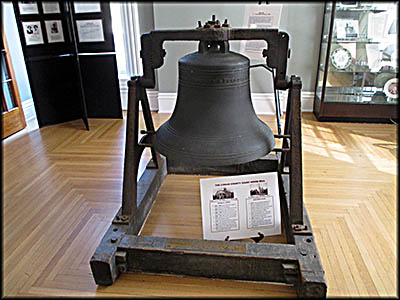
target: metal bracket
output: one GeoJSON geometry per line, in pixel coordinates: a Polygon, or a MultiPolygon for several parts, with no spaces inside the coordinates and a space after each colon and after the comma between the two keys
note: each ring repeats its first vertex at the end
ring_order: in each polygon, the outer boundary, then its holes
{"type": "Polygon", "coordinates": [[[126,272],[127,270],[127,252],[123,251],[116,251],[115,255],[117,268],[119,272],[126,272]]]}
{"type": "Polygon", "coordinates": [[[112,224],[126,224],[126,225],[130,223],[131,216],[129,215],[124,215],[122,214],[122,210],[121,207],[115,216],[112,221],[112,224]]]}
{"type": "Polygon", "coordinates": [[[298,280],[299,274],[299,270],[298,265],[297,265],[293,263],[284,263],[282,265],[284,276],[288,283],[295,284],[298,280]]]}
{"type": "Polygon", "coordinates": [[[292,224],[292,226],[293,234],[302,235],[312,235],[312,232],[308,229],[307,225],[299,224],[292,224]]]}

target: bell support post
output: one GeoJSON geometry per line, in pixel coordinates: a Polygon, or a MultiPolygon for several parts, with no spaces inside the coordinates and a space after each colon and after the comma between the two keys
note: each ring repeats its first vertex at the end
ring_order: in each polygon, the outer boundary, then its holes
{"type": "Polygon", "coordinates": [[[303,222],[303,189],[302,166],[302,151],[301,128],[301,81],[299,77],[291,76],[287,105],[284,133],[284,135],[288,137],[283,139],[282,148],[290,150],[286,152],[282,152],[280,165],[279,167],[281,173],[285,173],[287,168],[289,169],[291,195],[290,198],[290,217],[293,230],[300,231],[304,229],[303,222]]]}
{"type": "Polygon", "coordinates": [[[300,96],[301,86],[301,82],[299,77],[292,76],[290,86],[291,94],[288,100],[291,106],[289,119],[291,119],[291,125],[290,123],[289,133],[291,137],[290,142],[290,167],[289,165],[290,170],[289,174],[290,178],[290,187],[291,191],[290,204],[290,213],[292,225],[294,229],[301,229],[303,225],[303,189],[302,166],[302,151],[301,128],[301,101],[300,96]]]}
{"type": "Polygon", "coordinates": [[[151,141],[151,135],[155,132],[145,88],[140,85],[137,77],[133,77],[128,83],[128,108],[126,126],[126,136],[124,166],[122,200],[122,205],[117,213],[95,252],[90,260],[90,264],[95,282],[100,285],[111,285],[121,273],[126,271],[126,253],[118,251],[118,245],[122,237],[126,234],[130,234],[137,235],[140,231],[151,208],[159,189],[167,174],[166,159],[154,150],[151,141]],[[138,166],[145,147],[151,147],[152,158],[148,163],[145,170],[138,181],[138,166]],[[146,127],[145,136],[138,142],[139,124],[139,100],[142,104],[143,115],[146,127]]]}
{"type": "Polygon", "coordinates": [[[274,282],[295,285],[298,297],[310,297],[325,298],[327,289],[322,266],[307,213],[303,203],[302,177],[301,122],[301,81],[299,77],[286,78],[286,67],[288,56],[288,34],[269,29],[230,29],[225,21],[225,29],[207,25],[219,24],[214,19],[196,30],[156,31],[142,35],[142,49],[141,53],[145,75],[131,79],[129,85],[122,205],[93,255],[90,262],[91,268],[95,282],[99,285],[112,285],[121,272],[151,272],[215,278],[274,282]],[[284,135],[278,134],[274,138],[283,138],[282,148],[259,159],[247,163],[223,166],[204,166],[190,167],[179,165],[179,161],[172,164],[154,149],[153,142],[155,137],[153,123],[146,93],[146,88],[153,88],[155,83],[154,70],[162,65],[165,52],[161,47],[165,40],[227,41],[232,39],[263,39],[268,41],[268,51],[264,51],[268,66],[277,70],[275,81],[277,89],[288,90],[288,97],[284,130],[284,135]],[[223,241],[140,236],[140,231],[162,184],[167,174],[233,175],[259,173],[277,171],[283,225],[285,229],[287,244],[223,241]],[[138,181],[138,165],[145,147],[151,147],[152,158],[138,181]],[[139,101],[141,101],[146,128],[144,137],[138,142],[139,122],[139,101]]]}

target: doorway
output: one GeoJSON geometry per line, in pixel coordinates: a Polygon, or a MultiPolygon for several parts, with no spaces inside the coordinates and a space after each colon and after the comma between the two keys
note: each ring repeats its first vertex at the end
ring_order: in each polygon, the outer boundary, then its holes
{"type": "Polygon", "coordinates": [[[1,63],[2,95],[1,109],[2,117],[2,140],[26,127],[26,122],[22,106],[15,75],[13,68],[9,50],[4,30],[2,30],[1,49],[1,63]]]}

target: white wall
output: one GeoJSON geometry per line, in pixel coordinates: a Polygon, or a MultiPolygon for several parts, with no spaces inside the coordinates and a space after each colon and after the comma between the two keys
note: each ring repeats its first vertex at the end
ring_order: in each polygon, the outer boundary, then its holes
{"type": "MultiPolygon", "coordinates": [[[[315,84],[319,49],[323,19],[324,3],[320,2],[309,2],[303,3],[299,2],[289,3],[283,3],[280,30],[285,31],[289,34],[289,46],[291,50],[291,57],[288,63],[288,75],[297,75],[301,77],[304,91],[313,92],[315,84]]],[[[245,9],[246,5],[242,2],[214,2],[210,3],[202,2],[182,3],[164,2],[153,2],[155,29],[192,29],[196,27],[198,19],[203,23],[211,18],[214,13],[219,20],[227,19],[232,27],[243,27],[245,9]]],[[[180,57],[197,50],[197,42],[165,42],[164,44],[167,54],[164,65],[158,70],[159,92],[175,92],[177,88],[177,62],[180,57]]],[[[269,93],[273,91],[269,73],[260,68],[251,69],[251,90],[255,93],[269,93]]],[[[231,50],[239,52],[240,46],[239,41],[231,41],[231,50]]],[[[253,5],[259,2],[246,2],[253,5]]]]}

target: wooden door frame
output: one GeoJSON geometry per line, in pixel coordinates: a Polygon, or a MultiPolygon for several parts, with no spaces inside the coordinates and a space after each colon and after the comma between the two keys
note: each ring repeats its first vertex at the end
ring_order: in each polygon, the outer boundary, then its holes
{"type": "MultiPolygon", "coordinates": [[[[14,71],[6,37],[3,24],[2,25],[2,40],[5,52],[4,51],[4,55],[7,71],[11,79],[11,91],[15,99],[15,107],[10,110],[2,113],[2,140],[9,136],[21,130],[26,127],[26,123],[25,116],[23,111],[19,92],[14,71]]],[[[4,97],[4,94],[1,96],[4,97]]]]}

